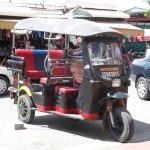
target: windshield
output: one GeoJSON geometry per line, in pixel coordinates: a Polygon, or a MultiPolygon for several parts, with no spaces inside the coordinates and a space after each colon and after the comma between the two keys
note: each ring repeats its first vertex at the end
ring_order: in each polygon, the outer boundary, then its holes
{"type": "Polygon", "coordinates": [[[89,56],[93,65],[108,65],[121,64],[122,62],[121,52],[118,44],[117,43],[95,42],[89,42],[88,44],[87,42],[87,47],[89,54],[89,56]]]}

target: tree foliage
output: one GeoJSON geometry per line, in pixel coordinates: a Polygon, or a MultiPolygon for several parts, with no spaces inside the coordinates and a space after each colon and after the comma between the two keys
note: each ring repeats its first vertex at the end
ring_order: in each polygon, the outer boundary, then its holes
{"type": "MultiPolygon", "coordinates": [[[[150,15],[150,10],[147,10],[149,11],[145,12],[144,16],[149,17],[150,15]]],[[[146,1],[150,6],[150,0],[143,0],[146,1]]]]}
{"type": "Polygon", "coordinates": [[[150,10],[146,11],[148,12],[145,12],[144,16],[149,17],[150,15],[150,10]]]}
{"type": "Polygon", "coordinates": [[[143,0],[146,1],[150,6],[150,0],[143,0]]]}

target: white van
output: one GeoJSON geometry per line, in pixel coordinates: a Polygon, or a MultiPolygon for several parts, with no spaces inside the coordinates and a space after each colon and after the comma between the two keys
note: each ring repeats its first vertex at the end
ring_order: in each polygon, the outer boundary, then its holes
{"type": "Polygon", "coordinates": [[[2,66],[0,66],[0,96],[2,96],[8,94],[8,87],[13,84],[13,78],[12,71],[11,70],[7,70],[7,68],[2,66]]]}

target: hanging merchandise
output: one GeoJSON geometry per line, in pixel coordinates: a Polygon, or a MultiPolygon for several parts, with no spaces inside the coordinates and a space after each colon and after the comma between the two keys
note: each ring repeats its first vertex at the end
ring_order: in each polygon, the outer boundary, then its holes
{"type": "Polygon", "coordinates": [[[2,40],[2,30],[0,30],[0,40],[2,40]]]}
{"type": "Polygon", "coordinates": [[[0,54],[1,58],[0,59],[2,59],[2,57],[5,57],[10,55],[11,51],[12,37],[11,39],[12,36],[10,30],[3,29],[5,30],[0,30],[0,54]]]}
{"type": "Polygon", "coordinates": [[[11,38],[11,33],[9,29],[7,32],[7,37],[10,38],[11,38]]]}

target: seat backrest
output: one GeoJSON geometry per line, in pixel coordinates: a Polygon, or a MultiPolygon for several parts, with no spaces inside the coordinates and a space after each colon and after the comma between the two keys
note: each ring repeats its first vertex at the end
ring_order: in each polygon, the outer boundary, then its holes
{"type": "MultiPolygon", "coordinates": [[[[46,77],[46,73],[44,67],[44,62],[46,55],[47,57],[48,51],[46,50],[40,50],[24,49],[16,49],[15,52],[16,55],[19,56],[24,57],[25,59],[26,64],[25,73],[30,71],[30,77],[33,72],[34,71],[38,71],[37,74],[39,71],[43,71],[43,74],[44,72],[46,77]]],[[[52,66],[52,73],[51,71],[52,76],[64,76],[71,75],[70,71],[70,67],[66,66],[68,67],[66,67],[64,62],[64,66],[52,66]]],[[[60,60],[58,59],[63,59],[64,57],[63,50],[50,50],[50,58],[52,59],[51,62],[52,64],[56,64],[55,63],[57,59],[60,60]],[[52,60],[55,59],[56,59],[56,60],[52,60]]]]}
{"type": "Polygon", "coordinates": [[[45,71],[44,66],[44,61],[47,54],[47,50],[40,50],[24,49],[16,49],[15,52],[16,55],[19,56],[23,57],[25,58],[26,66],[25,70],[34,70],[41,71],[45,71]]]}
{"type": "MultiPolygon", "coordinates": [[[[16,55],[19,56],[20,56],[25,58],[26,66],[26,70],[32,70],[45,71],[44,66],[44,62],[45,58],[48,53],[48,51],[46,50],[39,50],[35,49],[37,50],[27,49],[16,49],[15,52],[16,55]]],[[[61,50],[50,50],[50,55],[51,59],[63,59],[63,51],[61,50]]]]}
{"type": "Polygon", "coordinates": [[[50,50],[50,58],[53,59],[63,59],[64,57],[64,55],[63,50],[50,50]]]}
{"type": "MultiPolygon", "coordinates": [[[[68,65],[66,65],[65,61],[61,60],[59,61],[61,64],[61,66],[58,65],[57,67],[57,64],[53,66],[52,65],[51,71],[51,75],[54,76],[58,76],[62,77],[67,76],[71,76],[72,75],[70,71],[70,66],[68,65]]],[[[64,58],[64,54],[62,50],[50,50],[50,58],[53,59],[59,59],[57,60],[62,59],[64,58]]],[[[51,65],[55,64],[56,61],[51,60],[51,65]]]]}
{"type": "Polygon", "coordinates": [[[34,59],[34,62],[35,70],[41,71],[45,71],[44,66],[44,62],[45,58],[47,55],[47,50],[32,50],[33,55],[34,59]]]}
{"type": "Polygon", "coordinates": [[[26,66],[25,70],[35,70],[34,62],[34,58],[32,50],[30,49],[26,50],[28,49],[16,49],[15,51],[15,55],[18,56],[24,57],[25,58],[26,66]]]}

